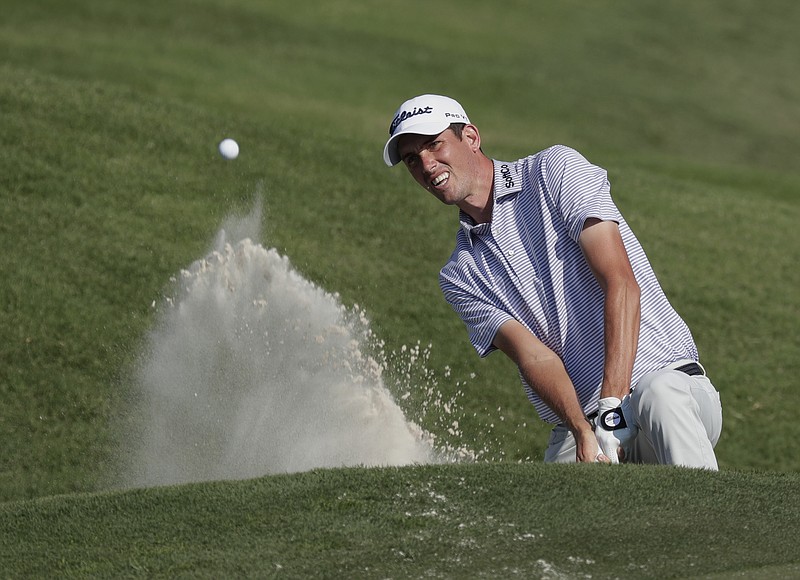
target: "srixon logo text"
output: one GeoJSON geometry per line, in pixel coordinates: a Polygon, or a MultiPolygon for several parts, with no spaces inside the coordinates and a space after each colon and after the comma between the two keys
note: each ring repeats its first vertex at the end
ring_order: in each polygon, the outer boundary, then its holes
{"type": "Polygon", "coordinates": [[[507,164],[502,164],[500,168],[500,172],[503,179],[505,183],[505,187],[508,188],[514,187],[515,183],[513,178],[512,178],[510,169],[507,164]]]}

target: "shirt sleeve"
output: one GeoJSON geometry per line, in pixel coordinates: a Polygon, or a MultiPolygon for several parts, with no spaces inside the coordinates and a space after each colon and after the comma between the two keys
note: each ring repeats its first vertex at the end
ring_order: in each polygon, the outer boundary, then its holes
{"type": "Polygon", "coordinates": [[[570,238],[577,242],[587,219],[595,218],[605,221],[621,222],[621,214],[610,196],[610,183],[605,170],[588,162],[579,152],[560,144],[549,149],[544,157],[542,169],[546,191],[559,209],[567,231],[570,238]]]}
{"type": "Polygon", "coordinates": [[[446,300],[461,318],[467,329],[470,341],[480,357],[486,357],[497,348],[492,344],[496,334],[501,325],[513,317],[509,314],[495,305],[486,293],[482,292],[480,284],[476,285],[467,283],[461,274],[450,263],[442,269],[439,279],[441,288],[446,300]]]}

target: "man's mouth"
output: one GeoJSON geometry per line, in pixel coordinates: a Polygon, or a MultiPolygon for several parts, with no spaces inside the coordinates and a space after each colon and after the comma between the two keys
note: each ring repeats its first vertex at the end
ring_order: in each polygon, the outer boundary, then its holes
{"type": "Polygon", "coordinates": [[[432,186],[437,187],[441,186],[443,184],[449,179],[450,174],[449,172],[445,172],[440,175],[431,181],[432,186]]]}

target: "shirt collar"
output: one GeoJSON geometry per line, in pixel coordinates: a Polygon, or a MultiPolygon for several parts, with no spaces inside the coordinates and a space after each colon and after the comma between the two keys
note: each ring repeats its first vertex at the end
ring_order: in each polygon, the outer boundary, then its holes
{"type": "MultiPolygon", "coordinates": [[[[494,203],[508,195],[520,192],[522,188],[522,182],[519,162],[508,162],[493,160],[494,169],[493,191],[494,203]]],[[[462,210],[459,214],[461,228],[470,244],[472,246],[472,234],[480,234],[490,229],[492,223],[480,224],[476,225],[471,217],[462,210]]]]}
{"type": "Polygon", "coordinates": [[[501,199],[507,195],[520,192],[522,188],[521,170],[519,162],[508,162],[493,160],[494,168],[494,185],[493,189],[495,200],[501,199]]]}

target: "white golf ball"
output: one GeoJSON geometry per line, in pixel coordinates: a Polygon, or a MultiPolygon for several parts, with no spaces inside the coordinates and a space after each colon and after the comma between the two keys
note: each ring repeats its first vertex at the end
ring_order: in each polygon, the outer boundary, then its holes
{"type": "Polygon", "coordinates": [[[239,152],[239,148],[238,144],[234,139],[226,138],[219,143],[219,151],[222,156],[227,159],[231,160],[237,158],[239,152]]]}

